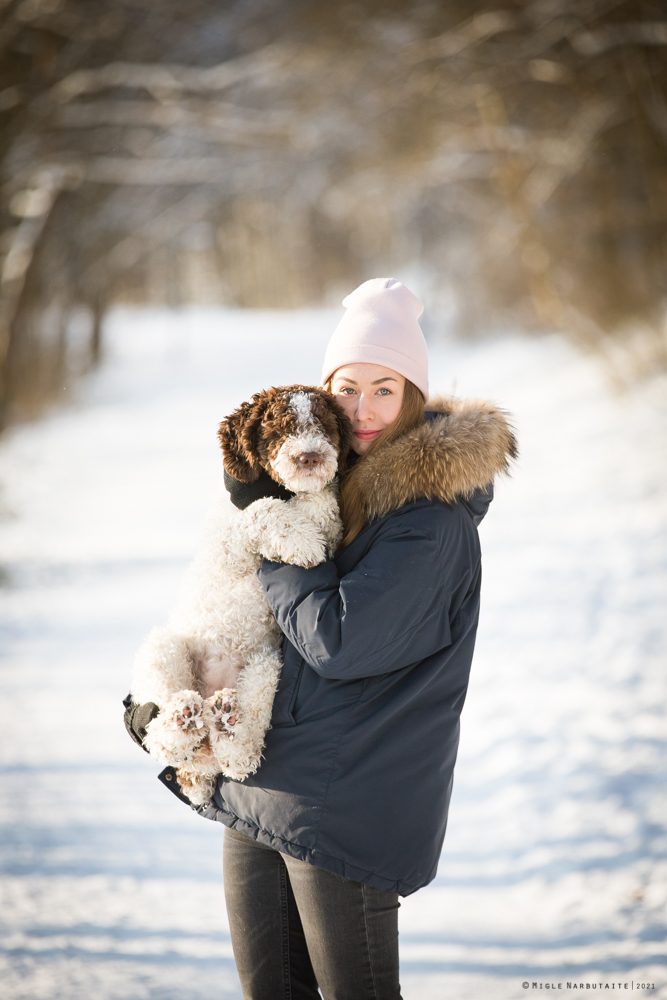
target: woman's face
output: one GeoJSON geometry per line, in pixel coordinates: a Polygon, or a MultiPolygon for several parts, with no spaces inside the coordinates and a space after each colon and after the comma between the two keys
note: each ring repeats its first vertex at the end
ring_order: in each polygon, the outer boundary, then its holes
{"type": "Polygon", "coordinates": [[[352,448],[359,455],[364,454],[378,435],[396,420],[401,409],[406,378],[392,370],[381,365],[366,363],[355,363],[341,367],[334,372],[331,382],[332,392],[352,422],[353,434],[352,448]]]}

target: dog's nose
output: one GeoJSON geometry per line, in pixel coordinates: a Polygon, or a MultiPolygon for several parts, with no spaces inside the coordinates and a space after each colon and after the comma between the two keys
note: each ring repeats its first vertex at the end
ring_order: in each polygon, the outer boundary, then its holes
{"type": "Polygon", "coordinates": [[[307,468],[312,467],[320,463],[320,455],[316,452],[305,452],[300,454],[298,460],[299,464],[307,468]]]}

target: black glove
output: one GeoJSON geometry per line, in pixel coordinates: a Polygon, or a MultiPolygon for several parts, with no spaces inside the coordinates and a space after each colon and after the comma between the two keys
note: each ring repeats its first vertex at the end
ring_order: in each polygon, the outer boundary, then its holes
{"type": "Polygon", "coordinates": [[[149,752],[143,744],[148,724],[159,714],[159,707],[154,703],[150,702],[142,704],[137,704],[132,701],[130,693],[123,701],[124,711],[124,723],[128,733],[135,743],[147,752],[149,752]]]}
{"type": "Polygon", "coordinates": [[[284,500],[289,500],[295,495],[269,476],[263,469],[256,481],[249,483],[244,483],[234,478],[225,470],[224,475],[224,484],[232,503],[239,509],[243,510],[256,500],[268,497],[284,500]]]}

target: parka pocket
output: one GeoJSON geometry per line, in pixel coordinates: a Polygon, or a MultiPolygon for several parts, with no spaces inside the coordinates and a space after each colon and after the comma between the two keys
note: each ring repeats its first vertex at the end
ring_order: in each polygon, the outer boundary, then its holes
{"type": "Polygon", "coordinates": [[[293,648],[286,645],[283,650],[284,660],[273,706],[271,726],[277,728],[296,725],[293,712],[305,664],[293,648]]]}
{"type": "Polygon", "coordinates": [[[271,726],[275,728],[287,727],[334,715],[338,711],[358,702],[365,687],[365,679],[359,679],[351,681],[328,680],[320,676],[304,661],[293,647],[286,644],[283,650],[284,659],[283,667],[274,703],[271,726]]]}

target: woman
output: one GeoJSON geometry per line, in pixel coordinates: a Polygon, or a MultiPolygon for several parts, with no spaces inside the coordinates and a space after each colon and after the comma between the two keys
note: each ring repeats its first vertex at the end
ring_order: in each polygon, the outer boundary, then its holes
{"type": "Polygon", "coordinates": [[[284,664],[261,769],[242,783],[221,779],[212,803],[197,810],[225,825],[224,882],[234,953],[246,1000],[316,998],[318,984],[325,999],[400,998],[397,924],[399,900],[434,879],[444,837],[459,735],[459,718],[466,694],[479,611],[480,553],[476,526],[491,500],[493,479],[516,453],[513,435],[502,412],[490,405],[444,401],[428,404],[427,349],[418,321],[423,305],[396,279],[370,279],[343,300],[346,310],[327,347],[322,380],[351,418],[353,458],[340,486],[345,538],[335,558],[309,570],[263,560],[258,574],[284,637],[284,664]]]}

